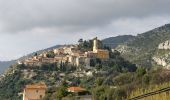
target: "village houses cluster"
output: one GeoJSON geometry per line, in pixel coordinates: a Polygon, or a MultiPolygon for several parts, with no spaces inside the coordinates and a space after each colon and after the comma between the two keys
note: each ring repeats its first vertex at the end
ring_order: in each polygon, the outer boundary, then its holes
{"type": "MultiPolygon", "coordinates": [[[[44,63],[54,63],[56,62],[61,64],[62,63],[68,62],[69,63],[76,66],[85,65],[86,67],[90,67],[90,60],[93,59],[97,58],[105,60],[109,59],[109,51],[107,50],[99,49],[98,44],[98,40],[99,39],[95,38],[93,40],[93,51],[82,52],[80,49],[79,51],[77,45],[74,45],[57,48],[52,50],[52,51],[45,52],[41,54],[33,56],[32,58],[27,59],[22,62],[19,62],[19,64],[21,64],[23,63],[27,65],[34,65],[39,66],[44,63]],[[47,53],[49,52],[53,52],[55,56],[51,58],[47,56],[47,53]]],[[[42,82],[43,83],[30,84],[26,85],[22,94],[23,96],[23,100],[42,100],[45,96],[45,92],[47,89],[47,88],[46,84],[42,82]]],[[[89,100],[92,100],[91,95],[88,94],[88,96],[86,93],[89,93],[84,88],[80,87],[76,87],[72,86],[74,87],[69,87],[68,86],[67,91],[72,93],[79,94],[85,93],[85,96],[80,96],[81,98],[89,100]]]]}
{"type": "Polygon", "coordinates": [[[109,52],[108,50],[100,49],[99,48],[98,40],[97,37],[93,39],[93,51],[90,51],[84,52],[80,50],[79,50],[77,45],[74,45],[66,46],[54,49],[50,51],[46,51],[41,54],[37,55],[36,55],[21,62],[19,60],[18,64],[32,65],[37,66],[41,66],[41,64],[46,63],[54,63],[56,62],[60,64],[63,63],[67,62],[72,65],[77,66],[83,65],[83,66],[87,67],[87,68],[91,66],[90,63],[91,59],[97,58],[102,59],[104,60],[109,59],[109,52]],[[47,56],[48,52],[52,52],[56,55],[53,57],[49,57],[47,56]]]}

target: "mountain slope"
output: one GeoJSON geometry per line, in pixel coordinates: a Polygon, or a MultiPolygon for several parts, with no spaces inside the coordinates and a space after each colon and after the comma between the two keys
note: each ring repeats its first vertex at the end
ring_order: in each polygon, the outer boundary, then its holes
{"type": "Polygon", "coordinates": [[[124,57],[125,58],[129,60],[134,63],[138,64],[138,66],[150,67],[153,66],[153,60],[152,58],[157,50],[158,50],[158,45],[163,42],[169,39],[170,39],[170,24],[167,24],[165,25],[152,30],[138,35],[133,39],[122,45],[119,45],[117,48],[117,50],[121,52],[121,53],[124,57]]]}
{"type": "Polygon", "coordinates": [[[134,38],[135,38],[135,36],[129,35],[120,35],[122,36],[110,37],[102,40],[103,44],[112,48],[114,48],[121,44],[126,42],[134,38]]]}

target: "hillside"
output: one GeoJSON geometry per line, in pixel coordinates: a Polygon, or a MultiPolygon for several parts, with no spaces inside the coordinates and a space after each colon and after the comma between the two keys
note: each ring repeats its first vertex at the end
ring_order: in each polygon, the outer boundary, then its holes
{"type": "MultiPolygon", "coordinates": [[[[83,41],[82,43],[77,46],[75,45],[73,50],[75,50],[69,54],[68,49],[73,48],[73,46],[68,46],[62,47],[65,51],[61,54],[60,50],[63,50],[60,48],[57,49],[59,53],[54,53],[54,51],[52,50],[46,50],[46,56],[41,56],[45,54],[39,54],[35,56],[30,58],[29,62],[34,61],[34,63],[32,64],[25,63],[29,60],[24,60],[22,64],[16,64],[10,67],[6,72],[0,79],[0,95],[1,99],[8,100],[13,100],[13,99],[17,100],[21,98],[20,94],[23,90],[24,86],[30,83],[45,82],[49,89],[48,90],[50,91],[51,87],[55,89],[56,88],[66,86],[65,88],[71,86],[78,86],[83,85],[88,91],[92,91],[93,87],[96,87],[102,83],[95,82],[101,79],[104,83],[105,85],[110,84],[114,84],[108,80],[112,80],[113,76],[117,76],[122,73],[133,72],[137,71],[136,70],[136,66],[133,64],[122,58],[118,52],[114,52],[108,51],[108,54],[110,54],[110,57],[106,59],[99,58],[93,57],[90,61],[90,66],[88,67],[83,64],[81,65],[75,65],[68,61],[64,62],[63,63],[64,59],[61,59],[62,61],[51,62],[51,59],[60,58],[58,57],[66,56],[64,57],[70,56],[74,52],[82,54],[81,52],[86,52],[83,50],[92,50],[91,46],[87,46],[86,44],[90,44],[92,42],[88,41],[83,41]],[[110,76],[110,78],[105,80],[104,77],[107,77],[105,76],[110,76]],[[80,51],[83,47],[87,49],[83,49],[80,53],[80,51]],[[38,61],[36,65],[35,59],[37,59],[36,61],[38,61]],[[42,59],[46,60],[44,63],[42,59]],[[38,60],[38,58],[40,59],[42,60],[38,60]]],[[[45,96],[47,99],[55,97],[56,94],[53,94],[53,92],[57,92],[59,90],[57,89],[52,92],[46,94],[49,94],[45,96]]],[[[70,94],[73,98],[74,96],[75,95],[70,94]]],[[[102,50],[106,52],[108,50],[102,50]]],[[[50,100],[54,100],[55,99],[50,99],[50,100]]],[[[67,95],[64,96],[67,97],[67,95]]]]}
{"type": "MultiPolygon", "coordinates": [[[[94,100],[105,100],[103,99],[112,100],[114,99],[119,100],[125,100],[128,96],[130,94],[134,91],[139,88],[144,88],[148,85],[150,86],[154,85],[158,85],[169,81],[170,74],[168,70],[163,69],[159,69],[153,70],[154,69],[147,70],[142,67],[136,67],[136,65],[123,58],[121,54],[116,51],[113,52],[108,50],[109,58],[107,59],[103,59],[92,56],[92,58],[90,61],[90,68],[83,64],[77,66],[67,61],[63,63],[64,58],[60,59],[63,61],[51,62],[51,59],[62,57],[67,57],[71,55],[76,52],[76,54],[80,52],[81,55],[87,51],[92,49],[92,40],[86,41],[86,40],[74,46],[70,46],[66,45],[61,48],[57,48],[58,53],[54,53],[54,51],[50,49],[45,49],[46,53],[41,54],[41,53],[34,56],[29,57],[30,60],[26,59],[22,64],[15,64],[9,68],[6,72],[0,79],[0,96],[2,100],[19,100],[23,97],[21,94],[25,85],[32,83],[44,82],[48,87],[44,100],[75,100],[76,94],[68,93],[66,89],[71,86],[80,86],[86,89],[91,95],[94,100]],[[73,52],[68,52],[68,50],[73,50],[73,52]],[[28,61],[34,63],[25,63],[28,61]],[[45,60],[44,64],[42,59],[46,59],[45,60]]],[[[130,45],[126,44],[130,51],[131,50],[130,45]]],[[[105,48],[104,52],[108,51],[106,49],[105,48]]],[[[141,46],[137,48],[142,48],[141,46]]],[[[102,49],[99,50],[102,51],[102,49]]],[[[131,41],[133,40],[128,40],[131,41]]]]}
{"type": "MultiPolygon", "coordinates": [[[[80,54],[92,53],[93,42],[92,40],[86,41],[86,40],[76,45],[64,45],[56,46],[42,50],[31,54],[25,57],[19,58],[24,62],[21,64],[15,64],[8,69],[4,75],[5,76],[0,77],[0,95],[1,99],[8,100],[17,100],[21,99],[22,95],[20,95],[25,85],[32,83],[45,82],[48,88],[45,96],[45,100],[62,100],[62,98],[70,99],[71,100],[75,100],[75,95],[66,91],[66,88],[73,86],[81,86],[87,90],[91,95],[94,100],[105,100],[103,99],[112,100],[114,99],[119,100],[124,100],[130,97],[138,96],[138,94],[133,95],[137,89],[142,89],[147,87],[151,87],[170,82],[170,71],[161,67],[154,62],[153,57],[161,58],[168,58],[165,60],[170,60],[169,53],[169,49],[161,50],[157,47],[163,43],[163,47],[165,42],[170,39],[170,25],[166,25],[136,36],[124,36],[112,37],[99,42],[102,44],[115,43],[117,51],[113,52],[109,49],[100,48],[99,50],[104,52],[108,52],[109,58],[105,59],[98,58],[95,55],[89,56],[93,58],[89,62],[91,68],[87,67],[86,63],[82,63],[82,65],[78,65],[73,64],[66,59],[64,59],[68,61],[62,62],[64,61],[63,57],[76,56],[80,54]],[[56,62],[52,62],[57,58],[62,58],[61,61],[56,60],[56,62]],[[157,69],[152,69],[151,66],[157,66],[157,69]],[[58,49],[53,51],[52,49],[58,49]],[[34,56],[32,56],[36,53],[38,53],[34,56]],[[71,52],[68,51],[71,50],[71,52]],[[57,51],[57,53],[54,52],[57,51]]],[[[170,44],[166,42],[168,46],[170,44]]]]}
{"type": "Polygon", "coordinates": [[[122,56],[127,59],[134,63],[135,63],[139,66],[149,67],[153,66],[153,57],[156,52],[158,49],[158,45],[161,43],[166,41],[170,39],[170,24],[165,24],[167,25],[162,26],[147,32],[140,34],[139,34],[134,38],[126,43],[123,44],[118,46],[117,49],[117,50],[121,52],[122,56]]]}
{"type": "Polygon", "coordinates": [[[122,36],[110,37],[102,40],[102,41],[104,45],[110,47],[110,48],[114,48],[121,44],[122,44],[130,40],[135,38],[135,36],[129,35],[120,35],[122,36]]]}

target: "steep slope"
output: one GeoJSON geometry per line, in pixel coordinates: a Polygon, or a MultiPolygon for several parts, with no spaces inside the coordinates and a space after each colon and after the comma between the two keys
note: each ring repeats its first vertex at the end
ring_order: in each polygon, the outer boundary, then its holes
{"type": "Polygon", "coordinates": [[[138,35],[133,39],[122,45],[119,45],[117,48],[117,50],[121,52],[121,53],[124,57],[125,58],[140,66],[149,67],[153,66],[153,57],[156,51],[157,49],[158,51],[158,45],[163,42],[170,39],[170,24],[167,24],[165,25],[152,30],[138,35]]]}
{"type": "Polygon", "coordinates": [[[110,37],[102,40],[103,44],[112,48],[114,48],[121,44],[126,42],[134,38],[135,38],[135,36],[129,35],[120,35],[122,36],[110,37]]]}

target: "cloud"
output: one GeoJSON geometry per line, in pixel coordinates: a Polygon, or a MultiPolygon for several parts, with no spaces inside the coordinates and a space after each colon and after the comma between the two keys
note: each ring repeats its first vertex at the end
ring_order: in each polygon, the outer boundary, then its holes
{"type": "Polygon", "coordinates": [[[85,30],[92,29],[97,27],[99,28],[109,24],[114,21],[121,18],[137,18],[146,17],[150,16],[163,14],[164,15],[170,14],[170,10],[169,12],[170,6],[167,4],[170,4],[170,0],[104,0],[85,0],[87,1],[81,0],[27,0],[11,0],[10,2],[5,0],[1,0],[0,3],[0,21],[1,25],[0,25],[2,33],[4,32],[13,33],[17,33],[21,31],[25,31],[37,28],[54,28],[60,32],[70,32],[68,33],[76,32],[80,32],[85,30]]]}
{"type": "Polygon", "coordinates": [[[135,35],[152,29],[165,24],[170,23],[170,5],[170,0],[9,0],[0,0],[0,60],[4,60],[15,59],[23,55],[48,47],[58,44],[63,44],[76,43],[79,38],[89,39],[93,37],[97,36],[101,39],[112,36],[127,34],[131,34],[135,35]]]}

